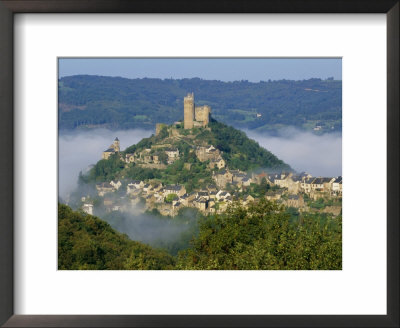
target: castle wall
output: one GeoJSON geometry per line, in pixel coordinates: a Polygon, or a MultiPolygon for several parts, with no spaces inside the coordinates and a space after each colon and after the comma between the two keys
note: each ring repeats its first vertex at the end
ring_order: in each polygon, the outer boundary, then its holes
{"type": "Polygon", "coordinates": [[[197,107],[195,109],[195,120],[202,123],[203,126],[207,126],[209,122],[210,107],[206,105],[205,106],[197,107]]]}
{"type": "Polygon", "coordinates": [[[156,123],[156,136],[159,135],[159,134],[164,126],[166,126],[165,124],[161,123],[156,123]]]}

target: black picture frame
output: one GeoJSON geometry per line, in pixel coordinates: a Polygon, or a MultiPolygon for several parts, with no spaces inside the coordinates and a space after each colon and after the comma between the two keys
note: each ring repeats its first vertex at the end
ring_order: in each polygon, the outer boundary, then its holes
{"type": "Polygon", "coordinates": [[[13,17],[15,13],[385,13],[387,17],[387,315],[293,315],[289,316],[273,315],[232,316],[218,315],[209,316],[165,315],[131,315],[104,316],[74,315],[14,315],[13,280],[13,225],[14,191],[13,186],[14,166],[12,153],[7,156],[0,157],[0,295],[0,324],[6,327],[162,327],[166,326],[185,327],[323,327],[399,327],[399,153],[400,146],[399,121],[399,0],[274,0],[270,1],[250,0],[205,0],[201,1],[175,0],[62,0],[58,1],[52,0],[0,0],[0,139],[4,145],[13,145],[13,17]]]}

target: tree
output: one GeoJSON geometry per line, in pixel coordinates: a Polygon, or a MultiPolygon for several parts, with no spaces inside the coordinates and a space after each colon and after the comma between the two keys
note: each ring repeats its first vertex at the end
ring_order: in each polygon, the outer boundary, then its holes
{"type": "Polygon", "coordinates": [[[178,269],[244,269],[248,270],[257,269],[267,270],[276,269],[300,269],[304,270],[315,269],[341,269],[342,254],[341,249],[341,221],[335,225],[330,222],[322,222],[316,217],[305,217],[302,224],[291,222],[291,216],[285,212],[283,207],[274,202],[262,200],[251,204],[247,209],[237,204],[229,207],[225,213],[213,216],[201,224],[198,237],[194,239],[192,248],[179,253],[177,265],[178,269]]]}
{"type": "Polygon", "coordinates": [[[61,270],[125,270],[151,270],[170,269],[174,268],[174,258],[164,251],[158,250],[138,242],[130,240],[127,235],[117,232],[106,222],[94,216],[78,212],[73,211],[67,205],[58,204],[58,268],[61,270]]]}
{"type": "Polygon", "coordinates": [[[179,198],[177,194],[171,193],[172,194],[168,194],[165,198],[165,202],[170,203],[171,203],[175,200],[179,198]]]}

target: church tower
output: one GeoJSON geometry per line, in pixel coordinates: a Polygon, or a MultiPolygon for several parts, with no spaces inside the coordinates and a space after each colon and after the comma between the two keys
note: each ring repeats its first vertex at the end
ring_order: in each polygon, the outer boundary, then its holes
{"type": "Polygon", "coordinates": [[[195,115],[194,106],[194,94],[192,93],[188,93],[186,97],[184,97],[184,129],[189,129],[193,128],[194,124],[194,113],[195,115]]]}
{"type": "Polygon", "coordinates": [[[113,143],[113,147],[116,152],[119,152],[120,150],[120,142],[118,138],[119,137],[116,137],[113,143]]]}

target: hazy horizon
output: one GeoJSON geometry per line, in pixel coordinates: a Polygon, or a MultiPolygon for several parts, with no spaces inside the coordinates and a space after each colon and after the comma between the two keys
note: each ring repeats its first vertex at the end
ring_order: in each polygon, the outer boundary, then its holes
{"type": "Polygon", "coordinates": [[[217,80],[227,82],[240,81],[245,80],[256,83],[271,80],[306,80],[312,78],[326,79],[332,77],[336,80],[342,80],[342,63],[341,58],[59,58],[58,74],[59,78],[76,75],[93,75],[128,78],[132,79],[139,78],[181,79],[188,78],[198,78],[206,80],[217,80]]]}

